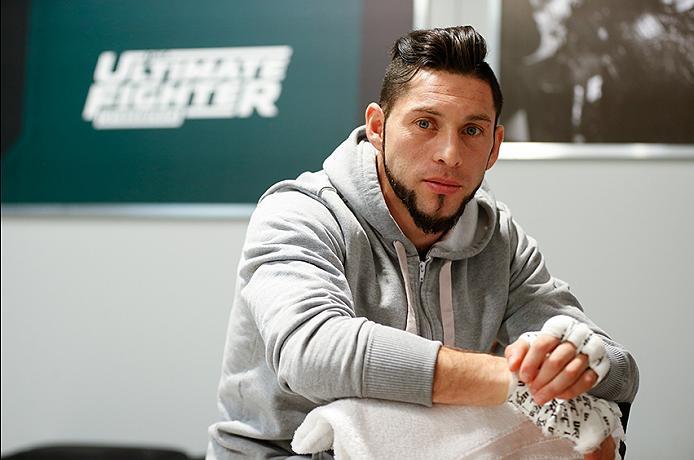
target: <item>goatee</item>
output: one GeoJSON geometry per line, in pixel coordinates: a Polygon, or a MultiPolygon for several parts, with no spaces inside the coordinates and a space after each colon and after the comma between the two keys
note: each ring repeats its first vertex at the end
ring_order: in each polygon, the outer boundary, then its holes
{"type": "MultiPolygon", "coordinates": [[[[384,168],[387,179],[396,195],[406,207],[416,226],[426,234],[432,234],[445,233],[453,227],[463,213],[468,202],[470,201],[481,184],[481,182],[470,195],[464,199],[460,206],[455,213],[449,216],[439,217],[427,214],[419,209],[417,202],[417,196],[415,191],[408,188],[398,180],[389,169],[385,160],[385,150],[384,153],[384,168]]],[[[443,206],[445,197],[442,195],[438,195],[439,209],[443,206]]]]}

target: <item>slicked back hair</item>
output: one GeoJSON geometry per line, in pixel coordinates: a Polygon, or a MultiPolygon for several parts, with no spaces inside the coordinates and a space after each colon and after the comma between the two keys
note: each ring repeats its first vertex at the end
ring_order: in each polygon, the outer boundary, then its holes
{"type": "Polygon", "coordinates": [[[496,113],[495,124],[497,123],[502,109],[503,98],[500,86],[491,68],[485,60],[487,49],[485,39],[470,26],[452,27],[413,31],[397,40],[391,50],[391,61],[386,70],[381,90],[379,103],[387,117],[396,100],[405,93],[408,84],[420,69],[439,70],[477,78],[489,84],[496,113]]]}

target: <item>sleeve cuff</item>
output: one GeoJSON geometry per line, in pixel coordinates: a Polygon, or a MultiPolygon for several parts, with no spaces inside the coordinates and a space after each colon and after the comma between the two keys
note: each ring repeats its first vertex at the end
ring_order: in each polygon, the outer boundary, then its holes
{"type": "Polygon", "coordinates": [[[597,397],[611,401],[630,402],[634,400],[635,392],[629,389],[634,385],[629,385],[628,380],[628,371],[629,363],[627,358],[620,349],[605,342],[605,347],[608,358],[610,362],[610,368],[604,379],[597,385],[588,392],[597,397]]]}
{"type": "Polygon", "coordinates": [[[418,404],[432,406],[432,387],[435,364],[441,343],[423,338],[405,331],[385,326],[377,325],[372,332],[371,338],[366,354],[363,381],[363,397],[398,401],[418,404]]]}

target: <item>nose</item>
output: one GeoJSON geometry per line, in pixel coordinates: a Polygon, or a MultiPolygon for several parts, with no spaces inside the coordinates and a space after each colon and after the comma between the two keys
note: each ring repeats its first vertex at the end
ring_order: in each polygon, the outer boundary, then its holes
{"type": "Polygon", "coordinates": [[[463,144],[457,132],[453,132],[441,136],[441,141],[437,146],[436,152],[434,158],[434,160],[438,163],[444,164],[449,167],[458,167],[462,162],[463,144]]]}

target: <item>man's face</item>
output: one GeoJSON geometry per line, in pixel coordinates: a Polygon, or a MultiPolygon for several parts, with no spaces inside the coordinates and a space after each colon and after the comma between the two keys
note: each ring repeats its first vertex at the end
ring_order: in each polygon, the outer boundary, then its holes
{"type": "Polygon", "coordinates": [[[495,112],[491,90],[487,83],[474,77],[423,69],[411,80],[405,93],[395,101],[383,125],[381,145],[375,145],[379,151],[379,176],[388,178],[387,185],[382,182],[387,203],[395,197],[407,210],[418,228],[425,233],[433,234],[446,231],[452,227],[462,213],[465,205],[480,185],[485,173],[495,162],[503,135],[503,128],[494,126],[495,112]]]}

